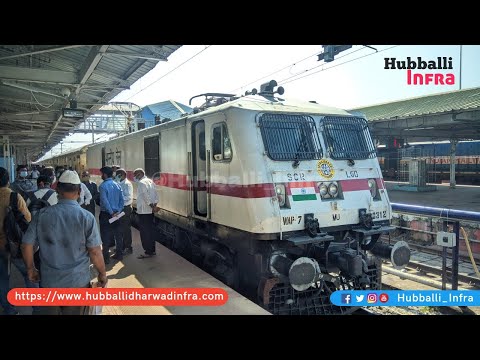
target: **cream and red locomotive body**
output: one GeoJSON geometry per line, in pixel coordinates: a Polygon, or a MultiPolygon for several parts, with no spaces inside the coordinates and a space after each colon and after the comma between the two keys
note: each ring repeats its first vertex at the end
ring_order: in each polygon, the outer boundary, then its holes
{"type": "Polygon", "coordinates": [[[100,182],[99,170],[102,166],[115,164],[125,168],[131,180],[134,168],[142,167],[155,182],[159,197],[159,211],[156,215],[157,240],[202,266],[229,285],[255,300],[274,314],[329,314],[350,312],[353,308],[333,306],[328,299],[332,291],[343,289],[378,289],[381,285],[381,258],[389,259],[399,266],[407,264],[410,252],[406,244],[399,243],[393,248],[378,241],[381,234],[390,231],[391,208],[366,120],[342,110],[323,106],[315,103],[284,100],[274,96],[272,84],[267,82],[258,95],[235,97],[206,95],[208,102],[194,114],[87,147],[87,165],[93,178],[100,182]]]}

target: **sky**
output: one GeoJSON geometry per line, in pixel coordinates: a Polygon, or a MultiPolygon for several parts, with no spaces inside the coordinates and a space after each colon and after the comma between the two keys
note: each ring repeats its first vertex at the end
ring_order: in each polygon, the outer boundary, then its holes
{"type": "MultiPolygon", "coordinates": [[[[282,97],[310,101],[314,100],[321,104],[346,109],[350,109],[431,94],[475,87],[480,87],[480,45],[369,45],[377,50],[361,45],[354,45],[349,49],[338,54],[333,62],[326,63],[319,61],[317,55],[324,51],[321,45],[185,45],[171,55],[166,62],[159,62],[155,68],[111,101],[127,101],[142,106],[170,99],[188,105],[190,97],[207,92],[218,92],[236,94],[242,94],[255,87],[259,89],[261,83],[274,79],[286,90],[282,97]],[[455,85],[407,85],[407,70],[385,69],[385,58],[395,58],[402,61],[408,57],[416,61],[419,56],[425,61],[435,60],[439,57],[452,57],[453,70],[412,70],[413,73],[453,74],[455,78],[455,85]],[[460,77],[460,51],[462,56],[460,77]]],[[[63,145],[63,151],[80,147],[91,143],[91,135],[75,134],[66,138],[63,145]]],[[[46,156],[60,154],[60,146],[56,146],[46,156]]],[[[201,98],[192,101],[192,107],[201,105],[201,98]]],[[[100,141],[109,137],[104,136],[100,141]]]]}

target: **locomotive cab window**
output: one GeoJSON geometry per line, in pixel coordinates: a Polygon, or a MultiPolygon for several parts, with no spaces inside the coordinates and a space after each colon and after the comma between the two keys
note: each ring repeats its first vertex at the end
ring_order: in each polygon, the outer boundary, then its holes
{"type": "Polygon", "coordinates": [[[311,116],[301,115],[279,114],[264,114],[260,116],[259,123],[266,152],[270,159],[278,161],[311,160],[322,158],[322,151],[319,137],[314,120],[311,116]]]}
{"type": "Polygon", "coordinates": [[[227,128],[225,123],[221,123],[223,124],[218,124],[213,126],[212,147],[212,155],[214,160],[219,161],[229,161],[232,157],[232,151],[231,144],[227,128]]]}
{"type": "Polygon", "coordinates": [[[370,134],[367,121],[364,118],[356,117],[327,116],[320,122],[325,142],[325,143],[332,159],[341,160],[353,159],[356,160],[372,158],[376,158],[376,152],[370,134]]]}

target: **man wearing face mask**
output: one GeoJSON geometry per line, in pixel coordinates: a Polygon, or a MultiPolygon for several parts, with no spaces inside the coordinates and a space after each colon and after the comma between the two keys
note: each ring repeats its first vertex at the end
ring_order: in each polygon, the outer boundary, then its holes
{"type": "Polygon", "coordinates": [[[100,230],[103,246],[103,254],[105,263],[109,264],[109,247],[115,240],[116,248],[115,255],[111,258],[118,260],[123,260],[123,252],[124,248],[123,243],[123,235],[121,230],[121,224],[119,220],[110,223],[109,219],[114,217],[123,211],[124,205],[123,195],[120,185],[112,180],[113,171],[111,167],[105,166],[100,169],[103,182],[99,187],[100,199],[100,213],[99,218],[100,226],[100,230]]]}
{"type": "Polygon", "coordinates": [[[141,168],[134,169],[134,180],[137,184],[137,195],[136,200],[138,220],[138,226],[142,244],[145,254],[138,256],[138,259],[148,258],[156,255],[155,248],[154,230],[153,227],[154,214],[158,200],[158,195],[155,188],[155,185],[152,180],[145,176],[145,171],[141,168]]]}
{"type": "Polygon", "coordinates": [[[131,219],[133,196],[133,187],[131,182],[127,179],[127,175],[125,169],[118,169],[116,172],[116,177],[115,179],[119,184],[122,190],[124,202],[124,206],[123,210],[126,214],[120,220],[122,229],[124,245],[124,254],[133,254],[132,244],[131,223],[131,219]]]}
{"type": "Polygon", "coordinates": [[[116,179],[116,172],[120,167],[117,165],[112,165],[111,167],[113,171],[112,177],[115,179],[116,179]]]}
{"type": "Polygon", "coordinates": [[[81,175],[81,180],[82,182],[87,188],[90,192],[92,196],[92,198],[89,204],[87,206],[85,203],[81,206],[85,209],[89,211],[94,215],[95,215],[95,203],[100,200],[99,199],[99,192],[96,183],[90,181],[90,176],[88,171],[83,171],[81,175]]]}
{"type": "Polygon", "coordinates": [[[28,198],[28,193],[33,191],[33,192],[37,190],[37,184],[30,179],[27,179],[28,173],[28,169],[24,166],[19,166],[17,169],[17,179],[11,184],[10,188],[14,191],[22,195],[25,200],[28,198]]]}

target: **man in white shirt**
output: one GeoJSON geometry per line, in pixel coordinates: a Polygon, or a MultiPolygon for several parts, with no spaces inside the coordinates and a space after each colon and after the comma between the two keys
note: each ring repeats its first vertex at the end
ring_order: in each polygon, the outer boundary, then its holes
{"type": "Polygon", "coordinates": [[[158,195],[156,191],[155,185],[152,180],[148,179],[145,175],[145,171],[141,168],[134,169],[134,180],[137,184],[137,193],[136,200],[138,220],[138,226],[142,244],[145,253],[137,257],[140,259],[148,258],[155,255],[155,242],[153,225],[154,213],[158,200],[158,195]]]}
{"type": "Polygon", "coordinates": [[[122,229],[124,245],[124,255],[131,254],[133,253],[132,244],[131,223],[131,219],[133,196],[133,187],[131,182],[127,179],[127,175],[126,171],[122,168],[116,170],[116,175],[115,180],[120,186],[122,190],[124,202],[124,206],[123,210],[126,214],[120,220],[122,229]]]}
{"type": "Polygon", "coordinates": [[[34,192],[29,193],[29,197],[26,199],[26,204],[28,208],[33,200],[37,199],[41,199],[45,196],[48,196],[44,199],[51,205],[57,204],[58,200],[56,191],[50,188],[51,183],[52,179],[45,175],[40,175],[37,180],[37,184],[38,190],[34,192]]]}
{"type": "Polygon", "coordinates": [[[34,179],[38,179],[39,175],[40,177],[40,173],[37,168],[38,167],[34,167],[31,173],[31,178],[34,179]]]}
{"type": "Polygon", "coordinates": [[[88,206],[89,205],[91,200],[92,200],[92,196],[91,193],[84,183],[83,182],[80,184],[81,188],[80,196],[78,200],[78,201],[80,205],[84,205],[88,206]]]}

